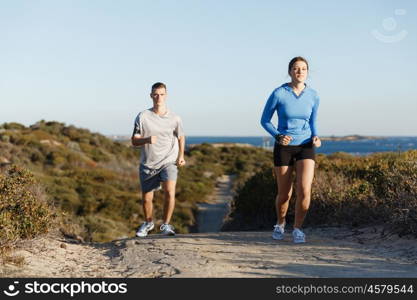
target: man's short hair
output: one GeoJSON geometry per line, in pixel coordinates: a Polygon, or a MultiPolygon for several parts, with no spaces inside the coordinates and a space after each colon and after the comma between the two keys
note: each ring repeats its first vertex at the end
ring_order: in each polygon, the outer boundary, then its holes
{"type": "Polygon", "coordinates": [[[151,93],[152,92],[156,89],[163,88],[166,90],[166,85],[164,83],[158,82],[152,85],[151,93]]]}

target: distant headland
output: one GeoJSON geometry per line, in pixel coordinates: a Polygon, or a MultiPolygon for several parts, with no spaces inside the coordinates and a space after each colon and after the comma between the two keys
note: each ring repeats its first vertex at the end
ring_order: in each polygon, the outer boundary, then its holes
{"type": "Polygon", "coordinates": [[[320,137],[321,140],[326,141],[324,140],[337,141],[343,141],[362,140],[369,140],[384,139],[385,137],[378,136],[380,137],[372,136],[353,135],[341,136],[335,136],[331,135],[333,136],[328,136],[320,137]]]}

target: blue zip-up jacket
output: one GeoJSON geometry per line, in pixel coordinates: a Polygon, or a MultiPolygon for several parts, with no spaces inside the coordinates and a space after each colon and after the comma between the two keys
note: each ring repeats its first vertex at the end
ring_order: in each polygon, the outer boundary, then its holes
{"type": "Polygon", "coordinates": [[[293,138],[289,144],[290,145],[299,145],[307,143],[311,141],[313,136],[318,136],[317,125],[317,113],[319,105],[319,97],[316,91],[306,85],[304,89],[298,97],[287,82],[273,91],[266,104],[262,115],[261,122],[262,127],[275,138],[279,134],[287,135],[293,138]],[[278,115],[278,124],[277,129],[271,122],[272,116],[276,111],[278,115]]]}

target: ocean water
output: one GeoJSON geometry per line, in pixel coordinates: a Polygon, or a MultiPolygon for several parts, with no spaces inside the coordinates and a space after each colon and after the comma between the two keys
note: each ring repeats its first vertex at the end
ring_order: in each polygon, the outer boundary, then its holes
{"type": "MultiPolygon", "coordinates": [[[[316,153],[330,154],[336,152],[344,152],[355,155],[366,155],[377,152],[384,152],[391,151],[396,152],[417,149],[417,137],[384,137],[386,138],[347,141],[322,141],[322,146],[316,149],[316,153]]],[[[263,147],[271,149],[274,143],[273,139],[268,137],[241,137],[203,136],[187,136],[186,141],[187,144],[216,143],[244,143],[253,145],[259,147],[263,147]]]]}

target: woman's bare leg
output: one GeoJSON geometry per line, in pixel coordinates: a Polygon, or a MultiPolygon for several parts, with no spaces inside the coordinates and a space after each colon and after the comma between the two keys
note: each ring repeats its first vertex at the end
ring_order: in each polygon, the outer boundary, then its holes
{"type": "Polygon", "coordinates": [[[282,225],[285,221],[290,199],[292,194],[292,175],[294,167],[292,166],[282,166],[274,168],[276,177],[278,190],[275,203],[276,205],[277,220],[277,224],[282,225]]]}
{"type": "Polygon", "coordinates": [[[297,195],[295,211],[295,219],[294,228],[301,228],[310,205],[311,195],[311,187],[314,176],[314,171],[315,161],[311,159],[305,159],[296,161],[296,193],[297,195]]]}

